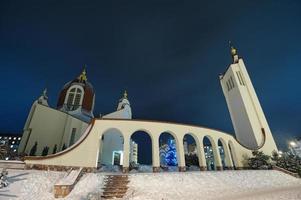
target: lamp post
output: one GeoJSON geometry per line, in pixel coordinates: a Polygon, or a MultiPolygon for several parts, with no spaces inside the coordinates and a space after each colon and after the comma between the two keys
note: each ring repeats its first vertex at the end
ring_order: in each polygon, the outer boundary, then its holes
{"type": "Polygon", "coordinates": [[[291,142],[289,143],[291,147],[295,147],[296,145],[297,144],[293,141],[289,141],[291,142]]]}
{"type": "Polygon", "coordinates": [[[294,156],[296,156],[295,148],[297,145],[295,141],[290,141],[289,144],[289,148],[294,156]]]}

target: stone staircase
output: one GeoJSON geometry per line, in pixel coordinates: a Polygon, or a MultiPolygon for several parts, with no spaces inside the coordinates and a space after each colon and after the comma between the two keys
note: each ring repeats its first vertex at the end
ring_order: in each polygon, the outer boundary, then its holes
{"type": "Polygon", "coordinates": [[[127,183],[128,185],[129,181],[129,180],[127,175],[107,175],[105,179],[105,185],[103,189],[103,193],[101,196],[101,198],[106,199],[114,199],[123,198],[126,193],[128,189],[127,183]]]}

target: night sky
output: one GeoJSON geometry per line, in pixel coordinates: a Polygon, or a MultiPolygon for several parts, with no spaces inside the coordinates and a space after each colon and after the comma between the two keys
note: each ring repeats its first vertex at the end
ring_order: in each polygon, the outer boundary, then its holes
{"type": "Polygon", "coordinates": [[[257,1],[215,1],[187,0],[131,1],[127,0],[99,1],[29,1],[0,1],[0,88],[1,92],[0,105],[0,132],[21,133],[27,116],[33,101],[39,97],[43,89],[47,86],[50,105],[55,107],[59,92],[64,84],[78,76],[84,64],[87,64],[88,80],[93,84],[96,94],[95,115],[106,114],[115,110],[119,99],[127,88],[134,118],[170,121],[210,127],[233,133],[233,128],[218,77],[227,68],[231,61],[228,42],[230,39],[237,48],[239,55],[243,58],[278,146],[282,149],[286,146],[288,140],[301,136],[301,89],[300,85],[301,63],[301,2],[289,0],[257,1]]]}

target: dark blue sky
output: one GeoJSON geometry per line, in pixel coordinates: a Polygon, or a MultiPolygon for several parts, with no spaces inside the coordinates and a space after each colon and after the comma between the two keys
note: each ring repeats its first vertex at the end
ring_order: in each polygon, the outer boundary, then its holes
{"type": "Polygon", "coordinates": [[[106,114],[116,109],[116,104],[124,89],[128,90],[134,118],[162,120],[200,125],[223,130],[227,132],[233,132],[232,124],[217,75],[226,69],[231,61],[227,40],[232,40],[244,60],[277,143],[282,149],[290,138],[301,137],[301,90],[299,81],[301,72],[301,2],[288,0],[258,1],[202,1],[198,0],[186,1],[171,0],[147,1],[53,1],[28,1],[0,1],[0,89],[2,93],[0,100],[0,132],[21,132],[32,102],[41,94],[44,87],[48,88],[50,105],[55,106],[61,86],[79,74],[84,63],[88,65],[88,78],[96,90],[96,99],[95,114],[99,113],[106,114]]]}

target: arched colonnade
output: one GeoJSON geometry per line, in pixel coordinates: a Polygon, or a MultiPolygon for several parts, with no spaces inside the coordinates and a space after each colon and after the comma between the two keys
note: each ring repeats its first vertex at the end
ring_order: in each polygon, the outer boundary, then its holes
{"type": "MultiPolygon", "coordinates": [[[[202,128],[199,130],[190,131],[189,126],[170,123],[154,122],[148,126],[143,125],[145,121],[139,121],[134,124],[136,125],[125,128],[115,126],[104,130],[100,132],[99,139],[105,134],[110,134],[111,131],[119,133],[123,138],[123,171],[126,172],[129,170],[130,158],[129,159],[130,151],[130,141],[133,134],[137,132],[144,132],[151,138],[152,160],[153,172],[160,172],[160,136],[164,133],[169,133],[174,138],[176,146],[177,158],[179,171],[186,171],[185,157],[183,140],[185,135],[189,135],[192,136],[196,144],[198,161],[200,170],[204,171],[211,169],[206,160],[208,156],[206,150],[206,144],[203,142],[206,137],[210,142],[210,151],[212,151],[214,163],[214,167],[212,170],[234,169],[237,162],[235,150],[232,139],[233,137],[227,134],[210,129],[202,128]],[[155,125],[153,123],[157,123],[157,127],[151,125],[155,125]],[[221,149],[219,143],[223,144],[221,149]],[[221,152],[223,156],[223,160],[221,157],[221,152]],[[188,127],[188,131],[184,129],[188,127]]],[[[101,142],[99,142],[99,148],[101,148],[101,142]]],[[[97,157],[101,157],[100,152],[97,157]]],[[[123,122],[131,122],[129,120],[123,122]]]]}
{"type": "Polygon", "coordinates": [[[142,131],[148,134],[151,139],[152,159],[152,165],[154,173],[160,171],[160,143],[159,139],[161,134],[168,133],[174,138],[176,146],[177,160],[179,171],[186,171],[184,148],[183,141],[186,134],[191,135],[195,141],[197,150],[196,150],[200,170],[205,170],[210,169],[217,170],[241,168],[241,159],[243,151],[247,153],[250,151],[241,147],[232,135],[217,130],[196,126],[166,122],[114,119],[94,119],[78,141],[74,144],[63,151],[51,155],[43,156],[25,157],[26,166],[30,168],[60,168],[83,167],[91,170],[96,169],[99,165],[99,159],[102,155],[101,149],[103,145],[102,140],[103,136],[112,132],[119,133],[122,137],[123,162],[122,164],[124,173],[129,170],[129,158],[131,135],[138,131],[142,131]],[[214,162],[214,168],[208,166],[208,148],[214,162]],[[210,142],[209,149],[205,141],[206,140],[210,142]]]}

